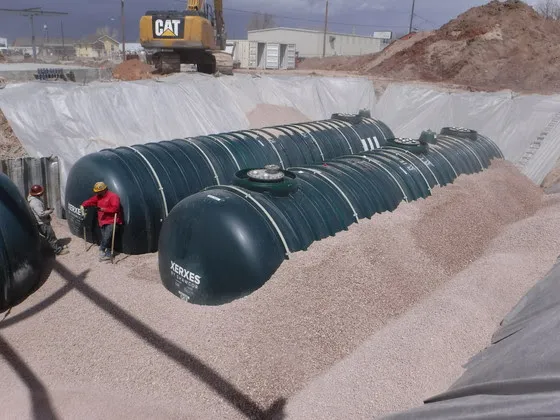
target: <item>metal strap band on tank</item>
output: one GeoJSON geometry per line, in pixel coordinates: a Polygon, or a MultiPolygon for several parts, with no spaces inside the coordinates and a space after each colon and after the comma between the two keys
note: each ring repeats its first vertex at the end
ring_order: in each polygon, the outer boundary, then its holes
{"type": "Polygon", "coordinates": [[[324,121],[321,123],[323,123],[328,126],[334,127],[342,136],[346,142],[349,148],[351,154],[354,154],[351,144],[347,138],[342,132],[339,128],[334,121],[324,121]]]}
{"type": "Polygon", "coordinates": [[[490,146],[491,148],[497,152],[499,157],[504,158],[503,152],[501,150],[496,144],[487,137],[479,133],[478,132],[478,136],[485,140],[490,146]]]}
{"type": "MultiPolygon", "coordinates": [[[[415,164],[408,159],[400,155],[397,155],[401,158],[407,162],[415,168],[420,174],[424,180],[427,186],[429,191],[431,192],[432,190],[428,181],[424,175],[415,164]]],[[[380,150],[384,150],[386,149],[390,147],[388,147],[387,146],[380,150]]],[[[398,149],[399,151],[402,149],[398,149]]],[[[436,177],[436,181],[437,183],[437,179],[436,177]]]]}
{"type": "MultiPolygon", "coordinates": [[[[264,138],[266,142],[267,141],[270,144],[277,156],[281,165],[282,169],[286,169],[285,164],[281,156],[273,142],[269,139],[264,136],[260,135],[260,137],[264,138]]],[[[249,130],[245,131],[250,133],[253,132],[254,132],[258,134],[260,130],[256,129],[254,130],[249,130]]],[[[270,135],[270,134],[265,132],[265,134],[270,135]]]]}
{"type": "Polygon", "coordinates": [[[381,163],[362,155],[354,155],[355,157],[364,159],[379,168],[380,168],[386,172],[395,182],[397,184],[403,195],[403,198],[405,202],[409,202],[408,198],[402,186],[399,182],[390,171],[381,164],[381,163]]]}
{"type": "MultiPolygon", "coordinates": [[[[323,161],[325,161],[325,158],[321,148],[320,149],[318,141],[315,138],[312,132],[311,131],[307,133],[311,138],[317,146],[321,155],[323,161]]],[[[300,124],[295,124],[292,126],[300,128],[300,124]]]]}
{"type": "MultiPolygon", "coordinates": [[[[389,149],[394,150],[399,152],[403,152],[410,155],[415,156],[417,156],[415,154],[407,150],[392,146],[385,146],[384,149],[389,149]]],[[[426,162],[418,156],[418,160],[420,160],[430,172],[436,181],[438,187],[440,184],[438,178],[434,173],[426,162]]],[[[398,155],[400,156],[404,158],[402,155],[398,155]]]]}
{"type": "Polygon", "coordinates": [[[229,153],[231,157],[234,161],[236,165],[238,170],[241,170],[241,168],[237,160],[234,155],[225,143],[223,143],[221,139],[216,136],[212,135],[205,136],[214,140],[224,148],[225,148],[228,153],[229,153]]]}
{"type": "Polygon", "coordinates": [[[306,168],[297,167],[295,168],[290,168],[290,171],[305,171],[310,172],[321,177],[331,184],[341,195],[345,200],[351,209],[353,213],[354,219],[355,217],[357,223],[359,223],[359,220],[357,212],[352,204],[352,203],[348,197],[337,184],[324,174],[317,170],[306,168]]]}
{"type": "Polygon", "coordinates": [[[150,169],[156,181],[161,194],[164,207],[165,215],[167,217],[169,213],[168,214],[168,209],[164,189],[157,174],[155,170],[151,164],[145,156],[138,150],[131,146],[124,146],[132,150],[138,154],[144,161],[150,169]]]}
{"type": "Polygon", "coordinates": [[[440,136],[442,137],[452,142],[452,143],[464,145],[470,152],[472,152],[479,163],[481,167],[481,170],[485,170],[484,166],[480,160],[477,153],[465,143],[461,142],[457,139],[450,136],[440,136]]]}
{"type": "Polygon", "coordinates": [[[219,177],[211,161],[205,152],[197,145],[193,142],[188,141],[187,137],[186,139],[182,139],[182,140],[195,147],[201,152],[206,159],[214,175],[215,180],[216,178],[217,185],[221,185],[220,182],[219,177]]]}
{"type": "MultiPolygon", "coordinates": [[[[366,120],[369,120],[379,131],[382,135],[385,141],[387,140],[387,137],[386,137],[384,132],[383,131],[379,126],[376,120],[372,118],[366,118],[366,120]]],[[[380,148],[380,145],[379,146],[380,148]]]]}
{"type": "MultiPolygon", "coordinates": [[[[345,122],[341,121],[342,123],[346,123],[346,124],[357,136],[359,140],[360,138],[360,141],[362,141],[362,137],[359,134],[352,126],[352,124],[345,122]]],[[[369,151],[364,148],[363,152],[364,151],[369,151]]]]}
{"type": "Polygon", "coordinates": [[[454,172],[456,178],[457,177],[459,176],[457,172],[450,161],[438,150],[434,147],[432,146],[436,146],[440,147],[436,144],[430,146],[430,150],[432,150],[443,158],[450,166],[454,172]]]}
{"type": "Polygon", "coordinates": [[[255,204],[264,214],[271,223],[276,231],[284,247],[286,255],[288,259],[291,253],[288,246],[287,242],[279,227],[274,219],[270,213],[252,196],[246,191],[242,189],[235,186],[229,185],[224,185],[219,187],[221,188],[233,190],[241,194],[255,204]]]}
{"type": "MultiPolygon", "coordinates": [[[[321,148],[320,148],[319,144],[315,138],[311,133],[307,133],[310,137],[316,146],[320,153],[322,160],[325,161],[325,158],[321,148]]],[[[291,125],[294,126],[296,125],[291,125]]]]}
{"type": "Polygon", "coordinates": [[[457,139],[453,137],[449,136],[441,136],[445,139],[453,143],[458,144],[464,145],[475,157],[479,163],[481,167],[481,171],[485,169],[484,166],[480,160],[475,150],[474,150],[465,143],[461,142],[457,139]]]}
{"type": "MultiPolygon", "coordinates": [[[[320,153],[322,160],[325,161],[325,158],[323,153],[318,143],[311,133],[310,132],[306,132],[300,129],[302,131],[295,130],[296,124],[291,124],[290,128],[300,135],[305,135],[306,133],[310,137],[317,147],[320,153]]],[[[289,136],[290,135],[286,133],[286,127],[270,127],[276,129],[285,134],[289,136]]]]}

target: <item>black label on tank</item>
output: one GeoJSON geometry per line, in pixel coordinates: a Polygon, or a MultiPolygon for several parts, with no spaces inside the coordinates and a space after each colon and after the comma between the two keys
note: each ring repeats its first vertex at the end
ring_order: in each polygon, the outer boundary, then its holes
{"type": "Polygon", "coordinates": [[[184,36],[184,19],[176,17],[154,16],[152,18],[152,23],[153,37],[156,39],[182,39],[184,36]]]}
{"type": "Polygon", "coordinates": [[[185,301],[189,301],[197,292],[202,280],[201,276],[185,268],[173,261],[170,261],[170,269],[171,275],[174,281],[178,296],[185,301]]]}
{"type": "Polygon", "coordinates": [[[81,212],[80,208],[75,206],[68,202],[67,209],[67,215],[69,226],[72,232],[78,233],[82,231],[83,227],[83,216],[81,212]]]}

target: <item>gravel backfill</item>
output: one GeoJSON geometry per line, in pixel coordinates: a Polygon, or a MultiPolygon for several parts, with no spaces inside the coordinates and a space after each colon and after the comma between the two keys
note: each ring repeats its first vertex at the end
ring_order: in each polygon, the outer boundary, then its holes
{"type": "MultiPolygon", "coordinates": [[[[459,177],[454,185],[434,190],[432,197],[409,204],[403,204],[394,212],[375,216],[334,237],[315,243],[308,251],[295,254],[291,260],[285,262],[269,282],[252,295],[222,307],[200,307],[186,304],[162,288],[157,271],[157,255],[118,257],[116,266],[97,262],[97,250],[93,247],[86,255],[83,240],[72,238],[69,254],[57,260],[63,267],[54,272],[47,283],[0,324],[1,350],[5,355],[7,344],[21,357],[51,395],[52,407],[64,418],[79,417],[78,391],[90,388],[99,394],[109,394],[132,404],[165,406],[171,418],[244,418],[227,399],[235,392],[230,389],[220,397],[215,390],[216,377],[203,383],[192,369],[208,379],[212,374],[192,360],[196,357],[247,397],[242,405],[250,408],[252,403],[264,408],[299,391],[311,380],[354,351],[374,334],[448,283],[467,263],[481,256],[492,240],[510,224],[531,216],[538,210],[542,199],[541,191],[509,163],[497,161],[490,170],[477,175],[459,177]],[[69,389],[76,389],[72,405],[64,392],[69,389]],[[46,305],[28,318],[22,318],[39,305],[46,305]],[[450,241],[453,231],[465,241],[450,241]],[[51,306],[42,303],[54,295],[51,306]]],[[[0,402],[6,411],[20,417],[29,417],[33,406],[21,404],[22,398],[8,397],[27,393],[26,386],[8,364],[1,364],[0,402]]],[[[116,406],[130,410],[128,404],[98,405],[97,418],[121,418],[116,406]]],[[[375,392],[379,399],[393,399],[394,390],[381,382],[375,392]]],[[[458,330],[453,345],[461,346],[471,332],[458,330]]],[[[57,223],[55,227],[60,238],[68,235],[65,224],[57,223]]],[[[395,367],[405,377],[410,365],[403,363],[395,367]]],[[[462,354],[456,358],[447,358],[446,363],[464,363],[462,354]]],[[[433,380],[437,382],[438,370],[432,369],[433,380]]],[[[502,290],[487,290],[499,297],[502,290]]],[[[228,387],[223,383],[216,387],[223,390],[228,387]]]]}
{"type": "Polygon", "coordinates": [[[268,104],[259,104],[251,111],[247,115],[250,124],[250,128],[253,129],[277,125],[291,124],[311,121],[311,119],[298,110],[292,107],[283,106],[268,104]]]}

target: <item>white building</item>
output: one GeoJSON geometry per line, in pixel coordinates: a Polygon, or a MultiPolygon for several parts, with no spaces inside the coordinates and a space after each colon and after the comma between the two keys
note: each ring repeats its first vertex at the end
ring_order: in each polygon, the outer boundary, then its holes
{"type": "MultiPolygon", "coordinates": [[[[300,57],[322,57],[323,53],[324,35],[323,31],[281,27],[275,28],[248,31],[248,41],[273,42],[285,44],[296,44],[296,49],[300,57]]],[[[351,56],[374,53],[381,51],[390,41],[391,33],[378,33],[379,37],[327,32],[325,52],[325,56],[342,55],[351,56]]]]}
{"type": "Polygon", "coordinates": [[[7,38],[0,38],[0,48],[7,48],[8,46],[8,42],[7,38]]]}

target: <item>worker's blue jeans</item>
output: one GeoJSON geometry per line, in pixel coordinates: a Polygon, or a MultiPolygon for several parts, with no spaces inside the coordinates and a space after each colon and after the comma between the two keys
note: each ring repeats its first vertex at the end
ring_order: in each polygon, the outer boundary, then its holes
{"type": "Polygon", "coordinates": [[[113,224],[108,224],[101,227],[101,239],[100,250],[101,252],[105,252],[105,254],[110,255],[113,230],[113,224]]]}

